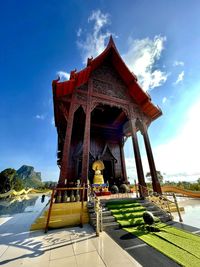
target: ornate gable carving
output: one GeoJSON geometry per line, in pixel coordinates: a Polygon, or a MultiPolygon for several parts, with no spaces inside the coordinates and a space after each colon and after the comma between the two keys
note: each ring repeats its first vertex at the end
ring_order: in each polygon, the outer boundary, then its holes
{"type": "Polygon", "coordinates": [[[88,90],[88,84],[86,84],[88,83],[84,84],[76,88],[77,90],[86,91],[88,90]]]}
{"type": "Polygon", "coordinates": [[[127,88],[119,75],[115,70],[113,66],[109,63],[104,63],[101,67],[93,71],[92,76],[91,75],[93,82],[93,90],[94,92],[114,97],[126,100],[130,100],[130,98],[127,91],[127,88]]]}

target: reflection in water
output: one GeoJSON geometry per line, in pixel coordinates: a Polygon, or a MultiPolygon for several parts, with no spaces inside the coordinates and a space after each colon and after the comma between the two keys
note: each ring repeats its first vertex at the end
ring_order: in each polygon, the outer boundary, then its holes
{"type": "MultiPolygon", "coordinates": [[[[183,219],[183,223],[186,224],[196,227],[200,228],[200,199],[196,199],[186,198],[183,197],[178,199],[179,206],[183,206],[185,210],[184,212],[181,212],[181,215],[183,219]]],[[[173,215],[174,216],[174,220],[177,221],[179,220],[178,216],[175,212],[173,215]]]]}
{"type": "Polygon", "coordinates": [[[41,198],[41,202],[42,204],[45,200],[45,195],[43,194],[41,198]]]}
{"type": "MultiPolygon", "coordinates": [[[[17,197],[6,200],[1,200],[0,203],[0,215],[10,215],[18,213],[29,212],[33,212],[38,210],[38,208],[41,208],[41,201],[41,196],[32,196],[24,195],[22,196],[17,196],[17,197]]],[[[45,197],[43,201],[47,202],[48,198],[47,196],[45,200],[45,197]]],[[[43,206],[45,203],[42,204],[43,206]]]]}

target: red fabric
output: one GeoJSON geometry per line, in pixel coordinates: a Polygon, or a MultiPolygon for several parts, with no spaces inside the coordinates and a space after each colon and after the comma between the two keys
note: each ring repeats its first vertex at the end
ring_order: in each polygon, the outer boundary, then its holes
{"type": "Polygon", "coordinates": [[[111,195],[111,192],[109,191],[107,192],[95,192],[96,196],[102,196],[111,195]]]}

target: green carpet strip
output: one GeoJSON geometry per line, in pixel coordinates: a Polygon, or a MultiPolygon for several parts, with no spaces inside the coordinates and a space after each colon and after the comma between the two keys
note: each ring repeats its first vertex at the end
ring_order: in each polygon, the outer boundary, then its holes
{"type": "Polygon", "coordinates": [[[139,204],[139,203],[135,201],[126,200],[122,200],[120,201],[111,201],[107,203],[107,206],[111,211],[113,215],[122,227],[136,226],[144,223],[143,220],[142,215],[143,213],[146,209],[139,204]]]}
{"type": "Polygon", "coordinates": [[[183,266],[195,267],[200,266],[200,236],[196,235],[174,227],[167,225],[163,223],[156,223],[156,227],[160,232],[150,232],[146,230],[142,216],[144,209],[139,203],[125,200],[125,202],[121,201],[115,201],[107,203],[107,207],[112,211],[113,215],[123,228],[123,229],[144,241],[145,242],[165,255],[172,259],[179,264],[183,266]]]}

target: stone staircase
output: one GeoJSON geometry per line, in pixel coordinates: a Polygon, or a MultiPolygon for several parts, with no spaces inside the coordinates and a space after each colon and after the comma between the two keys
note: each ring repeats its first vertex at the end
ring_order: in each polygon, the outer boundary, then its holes
{"type": "MultiPolygon", "coordinates": [[[[147,211],[149,211],[155,216],[159,218],[161,222],[165,222],[170,221],[173,219],[171,215],[167,212],[164,211],[151,202],[147,200],[143,200],[137,199],[138,203],[145,207],[147,211]]],[[[119,229],[120,227],[119,223],[117,222],[112,214],[108,209],[106,206],[106,201],[102,200],[101,199],[102,212],[103,226],[103,230],[112,229],[119,229]]],[[[88,203],[89,222],[94,228],[95,230],[96,226],[96,216],[93,203],[88,203]]]]}
{"type": "MultiPolygon", "coordinates": [[[[101,201],[102,211],[103,231],[104,230],[111,228],[113,229],[117,229],[119,228],[119,224],[112,215],[111,211],[109,211],[104,202],[101,201]]],[[[94,204],[92,203],[88,203],[89,222],[94,228],[95,230],[96,226],[96,214],[94,208],[94,204]]]]}
{"type": "Polygon", "coordinates": [[[150,212],[155,216],[159,218],[161,222],[165,222],[170,221],[174,218],[170,215],[171,214],[163,210],[157,206],[153,203],[148,200],[144,199],[146,200],[138,200],[138,201],[142,206],[146,208],[146,210],[150,212]]]}

